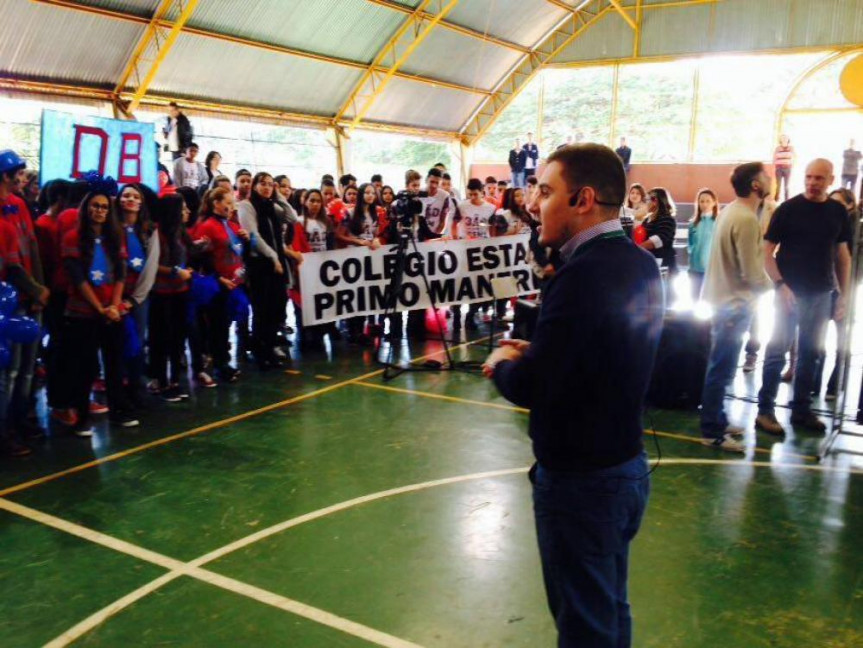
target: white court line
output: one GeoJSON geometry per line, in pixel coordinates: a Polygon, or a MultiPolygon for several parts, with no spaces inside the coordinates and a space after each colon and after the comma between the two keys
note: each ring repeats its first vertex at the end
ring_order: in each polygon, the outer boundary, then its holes
{"type": "MultiPolygon", "coordinates": [[[[107,606],[82,621],[46,645],[52,648],[61,648],[67,646],[127,607],[179,577],[185,575],[276,607],[381,645],[396,648],[418,648],[417,645],[245,583],[199,568],[204,564],[216,560],[237,550],[296,526],[360,505],[389,497],[467,481],[504,476],[527,472],[527,467],[471,474],[429,481],[383,491],[356,498],[296,517],[245,537],[187,563],[173,559],[101,533],[0,498],[0,508],[112,549],[167,568],[171,571],[107,606]]],[[[659,466],[678,465],[723,465],[745,467],[785,468],[819,472],[844,472],[863,475],[863,470],[819,465],[761,462],[725,459],[664,458],[659,466]]]]}

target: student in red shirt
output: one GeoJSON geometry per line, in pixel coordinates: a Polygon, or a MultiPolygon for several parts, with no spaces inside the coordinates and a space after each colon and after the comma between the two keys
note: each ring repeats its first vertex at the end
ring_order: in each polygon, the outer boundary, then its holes
{"type": "Polygon", "coordinates": [[[66,304],[64,334],[58,362],[61,382],[68,391],[67,401],[76,412],[77,420],[71,431],[78,436],[88,437],[94,433],[89,421],[90,390],[99,370],[98,353],[101,349],[105,372],[106,390],[111,422],[122,427],[133,427],[138,425],[122,387],[122,356],[124,345],[124,332],[122,300],[127,256],[114,211],[112,196],[108,190],[100,188],[87,195],[81,204],[78,228],[67,233],[62,242],[61,257],[70,281],[69,296],[66,304]]]}
{"type": "MultiPolygon", "coordinates": [[[[299,220],[296,224],[292,244],[294,250],[299,253],[305,254],[329,250],[334,248],[334,227],[332,219],[326,213],[325,202],[326,198],[322,191],[311,189],[307,194],[299,220]]],[[[334,327],[330,325],[316,326],[304,326],[302,319],[301,285],[299,289],[290,290],[290,295],[294,304],[300,339],[301,348],[323,348],[323,335],[328,331],[332,332],[334,327]]]]}
{"type": "Polygon", "coordinates": [[[231,192],[223,188],[215,188],[205,194],[201,208],[201,221],[195,231],[195,236],[206,241],[203,256],[203,267],[205,272],[215,276],[219,281],[221,290],[206,309],[211,330],[210,342],[217,379],[224,382],[236,382],[240,372],[230,365],[229,331],[231,320],[228,310],[228,297],[233,290],[241,290],[245,279],[245,269],[242,256],[244,247],[249,245],[250,236],[231,218],[235,210],[234,197],[231,192]]]}
{"type": "MultiPolygon", "coordinates": [[[[7,388],[7,371],[0,368],[0,453],[18,457],[26,456],[32,453],[31,449],[22,442],[20,435],[8,427],[6,414],[8,410],[9,400],[9,392],[7,388]]],[[[7,281],[11,272],[21,272],[20,263],[20,257],[17,250],[17,238],[15,228],[4,218],[0,218],[0,281],[7,281]]]]}
{"type": "MultiPolygon", "coordinates": [[[[19,302],[16,314],[32,317],[41,323],[41,312],[47,303],[50,293],[44,282],[32,220],[26,202],[14,193],[20,172],[26,167],[25,162],[13,150],[0,151],[0,218],[10,226],[14,234],[10,243],[21,262],[9,270],[9,282],[18,290],[19,302]]],[[[27,416],[31,403],[31,387],[39,341],[28,344],[14,344],[11,349],[11,362],[8,368],[0,369],[5,386],[0,404],[4,418],[8,417],[8,425],[15,428],[19,439],[22,433],[28,432],[35,436],[42,436],[42,430],[28,421],[27,416]]],[[[11,443],[5,444],[10,453],[20,455],[25,451],[11,443]]]]}

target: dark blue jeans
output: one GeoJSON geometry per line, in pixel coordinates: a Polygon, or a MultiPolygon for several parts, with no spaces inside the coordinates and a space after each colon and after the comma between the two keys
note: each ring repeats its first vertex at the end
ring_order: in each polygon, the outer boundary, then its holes
{"type": "Polygon", "coordinates": [[[753,317],[753,309],[748,303],[737,301],[721,306],[713,316],[711,334],[712,344],[703,389],[701,411],[701,430],[703,436],[713,438],[722,437],[728,424],[724,409],[724,400],[728,386],[732,381],[736,371],[741,350],[743,337],[749,328],[753,317]]]}
{"type": "Polygon", "coordinates": [[[625,648],[631,645],[631,617],[627,594],[629,544],[637,533],[647,504],[650,486],[646,453],[617,466],[587,473],[552,472],[538,465],[532,478],[536,528],[548,603],[557,627],[559,648],[625,648]]]}
{"type": "Polygon", "coordinates": [[[831,291],[812,295],[796,295],[796,307],[789,313],[777,296],[776,317],[772,338],[766,348],[761,389],[759,393],[759,414],[773,413],[782,369],[785,363],[785,355],[790,348],[798,327],[798,360],[794,379],[792,409],[794,413],[802,414],[810,411],[811,394],[820,357],[823,351],[826,331],[831,312],[831,291]]]}

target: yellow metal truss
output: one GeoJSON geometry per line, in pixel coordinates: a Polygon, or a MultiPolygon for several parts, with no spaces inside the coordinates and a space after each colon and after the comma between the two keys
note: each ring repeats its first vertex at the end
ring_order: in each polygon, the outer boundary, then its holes
{"type": "Polygon", "coordinates": [[[485,134],[501,113],[540,70],[574,40],[594,25],[607,13],[614,10],[605,0],[587,0],[582,2],[541,41],[532,52],[522,58],[508,76],[498,86],[491,96],[487,98],[461,130],[463,139],[469,143],[473,143],[485,134]]]}
{"type": "Polygon", "coordinates": [[[396,72],[430,33],[458,3],[460,0],[423,0],[380,51],[340,109],[334,118],[336,122],[340,121],[350,112],[352,116],[347,135],[360,123],[383,92],[396,72]],[[382,73],[381,68],[387,69],[382,73]]]}
{"type": "MultiPolygon", "coordinates": [[[[181,33],[234,44],[280,54],[366,71],[368,65],[362,62],[306,51],[224,33],[207,30],[186,24],[181,27],[181,33]]],[[[30,0],[32,2],[57,8],[76,11],[119,21],[148,25],[150,20],[144,17],[117,10],[83,4],[78,0],[30,0]]],[[[421,84],[447,88],[458,91],[475,93],[488,96],[490,92],[482,89],[422,76],[396,72],[394,76],[421,84]]],[[[164,20],[158,21],[159,27],[170,28],[171,23],[164,20]]]]}
{"type": "Polygon", "coordinates": [[[115,94],[118,98],[133,81],[135,89],[127,105],[122,105],[123,112],[132,115],[146,94],[158,71],[177,39],[184,25],[188,21],[198,4],[198,0],[162,0],[139,41],[115,89],[115,94]],[[172,7],[177,9],[177,18],[172,22],[165,22],[172,7]]]}

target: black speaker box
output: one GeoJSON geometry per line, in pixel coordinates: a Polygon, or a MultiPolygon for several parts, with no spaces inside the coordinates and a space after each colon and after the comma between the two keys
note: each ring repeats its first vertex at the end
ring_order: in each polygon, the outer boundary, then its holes
{"type": "Polygon", "coordinates": [[[669,311],[665,318],[655,365],[647,397],[648,406],[664,409],[693,410],[697,409],[700,403],[710,350],[710,321],[696,318],[692,312],[669,311]]]}

